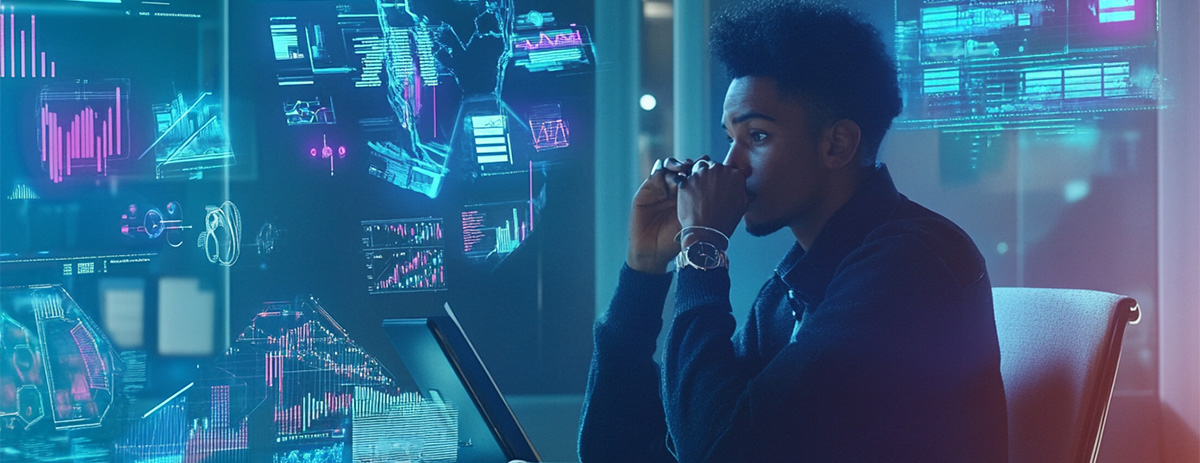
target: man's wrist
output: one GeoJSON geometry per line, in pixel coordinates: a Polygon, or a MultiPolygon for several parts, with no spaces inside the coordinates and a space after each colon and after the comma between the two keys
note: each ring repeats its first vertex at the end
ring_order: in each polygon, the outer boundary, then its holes
{"type": "Polygon", "coordinates": [[[629,268],[643,273],[660,275],[667,273],[669,264],[673,258],[668,257],[666,260],[637,255],[634,251],[630,251],[627,256],[626,264],[629,268]]]}
{"type": "Polygon", "coordinates": [[[692,244],[699,242],[707,242],[712,244],[722,251],[728,250],[728,238],[712,230],[705,228],[690,228],[684,233],[683,233],[680,240],[681,248],[685,249],[692,244]]]}

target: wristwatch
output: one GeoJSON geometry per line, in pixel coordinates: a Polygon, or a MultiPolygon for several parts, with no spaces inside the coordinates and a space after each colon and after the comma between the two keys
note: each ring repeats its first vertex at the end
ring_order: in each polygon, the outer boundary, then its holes
{"type": "Polygon", "coordinates": [[[726,253],[713,244],[701,240],[690,245],[679,253],[675,262],[677,268],[681,269],[685,267],[690,267],[702,270],[709,270],[719,268],[728,268],[728,259],[726,253]]]}

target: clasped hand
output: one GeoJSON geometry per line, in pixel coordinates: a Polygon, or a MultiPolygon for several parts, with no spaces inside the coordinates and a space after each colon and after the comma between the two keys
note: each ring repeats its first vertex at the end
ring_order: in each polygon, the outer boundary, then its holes
{"type": "MultiPolygon", "coordinates": [[[[732,235],[745,212],[747,201],[745,176],[735,168],[712,162],[705,156],[696,161],[689,159],[681,162],[672,158],[657,161],[649,176],[635,194],[630,224],[630,242],[627,263],[633,269],[649,273],[665,273],[668,265],[681,248],[675,237],[683,227],[705,227],[718,230],[726,236],[732,235]]],[[[722,246],[728,245],[712,231],[689,228],[680,241],[685,245],[701,239],[722,246]]]]}

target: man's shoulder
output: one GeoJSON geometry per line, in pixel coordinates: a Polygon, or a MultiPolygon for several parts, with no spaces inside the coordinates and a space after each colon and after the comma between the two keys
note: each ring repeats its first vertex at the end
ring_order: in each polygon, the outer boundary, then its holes
{"type": "MultiPolygon", "coordinates": [[[[894,252],[907,254],[915,252],[928,253],[947,268],[961,286],[969,285],[986,275],[986,262],[974,242],[964,230],[952,221],[911,201],[906,201],[893,217],[876,227],[866,236],[862,249],[886,254],[894,252]]],[[[895,265],[907,265],[902,261],[896,261],[895,265]]]]}

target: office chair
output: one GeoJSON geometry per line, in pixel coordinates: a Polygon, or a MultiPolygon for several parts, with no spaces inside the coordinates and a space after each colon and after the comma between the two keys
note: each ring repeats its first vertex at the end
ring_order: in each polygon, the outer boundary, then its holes
{"type": "Polygon", "coordinates": [[[1084,290],[1028,288],[993,288],[994,310],[1001,353],[1001,372],[1007,401],[1010,462],[1094,462],[1097,456],[1120,357],[1122,340],[1126,324],[1136,324],[1140,319],[1140,308],[1134,299],[1104,292],[1084,290]]]}

